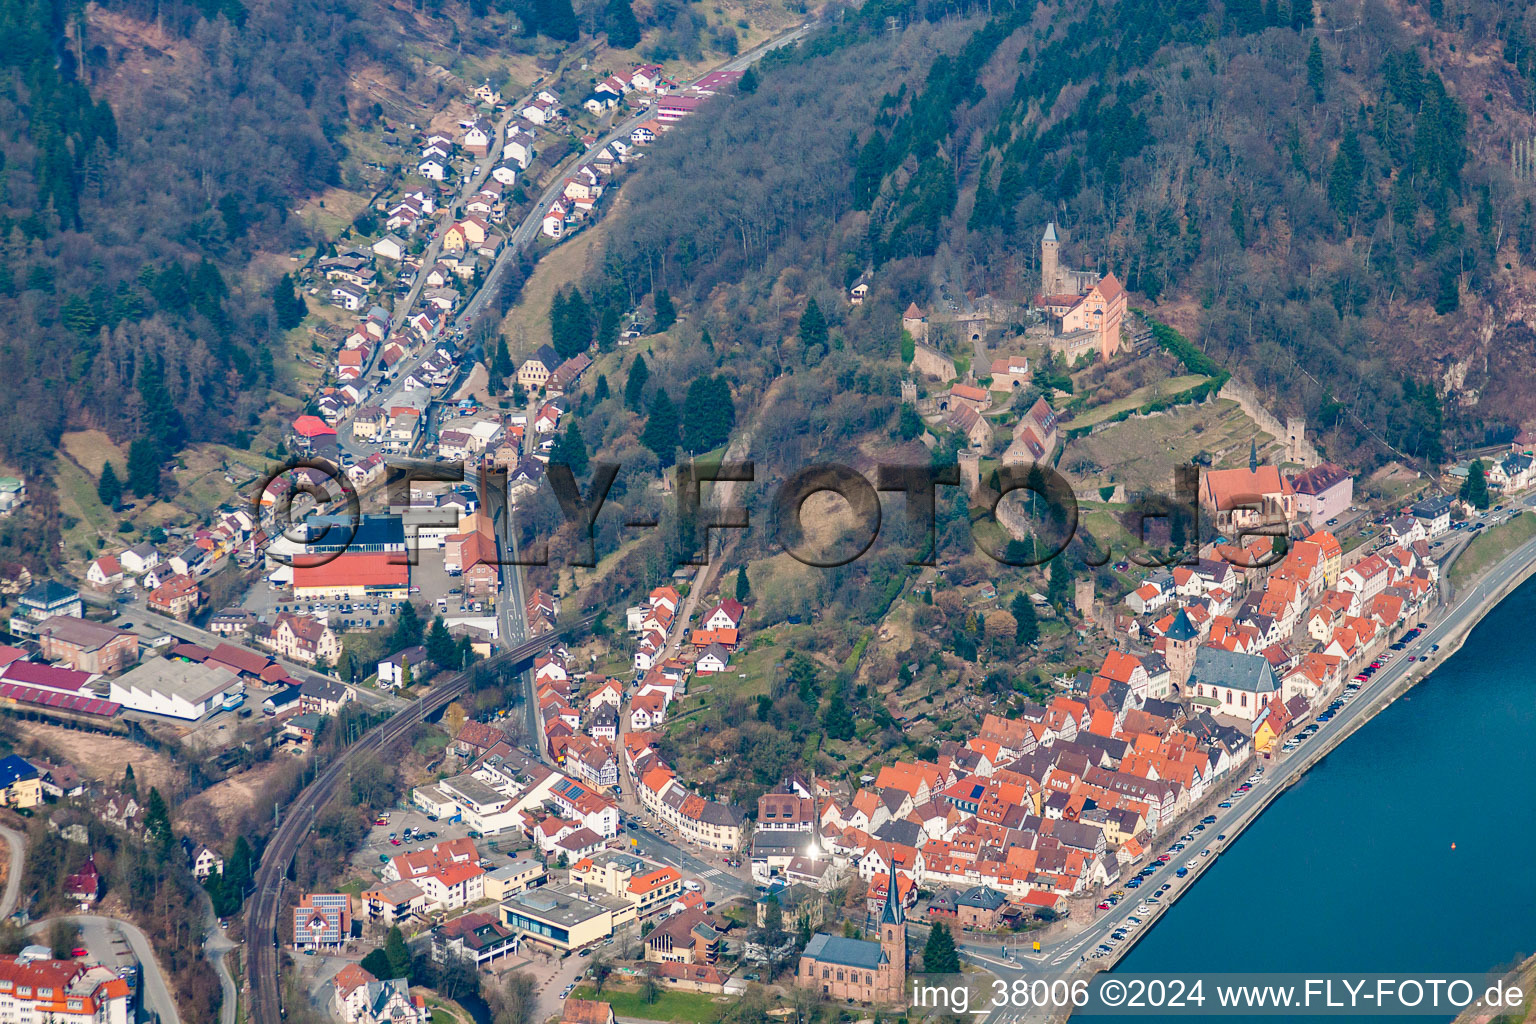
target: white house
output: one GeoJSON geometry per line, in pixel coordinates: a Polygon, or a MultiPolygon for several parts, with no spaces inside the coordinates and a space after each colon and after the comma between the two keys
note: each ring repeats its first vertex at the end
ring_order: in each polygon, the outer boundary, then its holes
{"type": "Polygon", "coordinates": [[[398,261],[402,259],[405,253],[405,244],[403,240],[392,234],[388,234],[381,238],[372,245],[372,250],[377,256],[394,261],[398,261]]]}
{"type": "Polygon", "coordinates": [[[159,564],[161,560],[158,552],[149,542],[143,542],[122,552],[119,557],[123,569],[130,574],[138,575],[159,564]]]}
{"type": "Polygon", "coordinates": [[[745,609],[740,603],[733,599],[728,598],[710,610],[705,616],[703,628],[707,630],[739,629],[745,609]]]}
{"type": "Polygon", "coordinates": [[[1139,615],[1153,613],[1166,605],[1170,599],[1170,595],[1156,584],[1151,582],[1146,582],[1126,598],[1126,604],[1133,614],[1139,615]]]}
{"type": "Polygon", "coordinates": [[[124,577],[123,568],[119,559],[111,555],[102,555],[91,562],[87,572],[87,582],[96,587],[105,587],[114,585],[122,581],[124,577]]]}
{"type": "Polygon", "coordinates": [[[724,672],[728,665],[729,654],[723,646],[717,643],[711,643],[699,657],[695,664],[695,672],[700,675],[713,674],[724,672]]]}
{"type": "Polygon", "coordinates": [[[447,167],[441,158],[433,157],[426,157],[418,165],[418,173],[429,180],[438,181],[445,180],[447,167]]]}
{"type": "Polygon", "coordinates": [[[515,129],[509,135],[503,147],[503,160],[516,164],[520,170],[526,170],[536,155],[533,148],[534,138],[532,134],[521,129],[515,129]]]}
{"type": "Polygon", "coordinates": [[[556,104],[542,96],[524,106],[519,113],[526,120],[535,125],[544,126],[552,122],[555,118],[556,104]]]}

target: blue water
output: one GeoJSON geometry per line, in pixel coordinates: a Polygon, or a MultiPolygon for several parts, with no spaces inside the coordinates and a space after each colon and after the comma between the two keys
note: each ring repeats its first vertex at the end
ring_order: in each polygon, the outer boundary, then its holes
{"type": "Polygon", "coordinates": [[[1507,597],[1475,628],[1465,645],[1440,668],[1345,741],[1272,804],[1165,914],[1116,969],[1116,973],[1298,971],[1395,972],[1487,972],[1536,952],[1536,603],[1535,578],[1507,597]]]}

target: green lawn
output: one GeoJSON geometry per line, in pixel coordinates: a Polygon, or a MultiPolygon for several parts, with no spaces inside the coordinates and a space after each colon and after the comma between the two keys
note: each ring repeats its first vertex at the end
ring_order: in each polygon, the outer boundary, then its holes
{"type": "Polygon", "coordinates": [[[661,991],[654,1003],[646,1003],[640,992],[606,988],[600,997],[596,995],[591,986],[581,986],[572,993],[574,998],[599,999],[610,1003],[616,1017],[629,1017],[680,1024],[705,1024],[718,1020],[729,1008],[728,1003],[717,1003],[712,995],[668,991],[661,991]]]}
{"type": "Polygon", "coordinates": [[[96,483],[82,470],[69,460],[61,458],[56,460],[55,480],[60,494],[60,509],[75,519],[77,523],[63,535],[68,556],[89,559],[95,557],[95,541],[97,537],[115,538],[115,520],[112,513],[100,501],[96,493],[96,483]]]}
{"type": "Polygon", "coordinates": [[[1536,535],[1536,514],[1529,512],[1496,527],[1487,528],[1463,550],[1451,567],[1450,578],[1453,585],[1460,589],[1482,572],[1502,559],[1536,535]]]}

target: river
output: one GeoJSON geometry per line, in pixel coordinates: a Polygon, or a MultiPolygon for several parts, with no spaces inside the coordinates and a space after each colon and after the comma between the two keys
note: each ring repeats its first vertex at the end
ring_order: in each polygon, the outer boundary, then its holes
{"type": "Polygon", "coordinates": [[[1536,582],[1535,577],[1510,594],[1475,627],[1464,646],[1422,682],[1357,731],[1271,804],[1115,968],[1118,974],[1206,971],[1484,972],[1509,965],[1536,950],[1536,890],[1530,850],[1536,845],[1536,582]]]}

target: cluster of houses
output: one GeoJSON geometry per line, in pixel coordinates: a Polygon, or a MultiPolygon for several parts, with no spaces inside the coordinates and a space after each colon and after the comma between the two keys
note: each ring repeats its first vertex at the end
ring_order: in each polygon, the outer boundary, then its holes
{"type": "MultiPolygon", "coordinates": [[[[583,109],[600,116],[624,103],[654,110],[656,115],[632,129],[627,142],[616,139],[599,148],[564,181],[562,193],[545,214],[541,228],[544,235],[557,240],[592,215],[615,163],[625,163],[641,155],[632,148],[652,144],[670,125],[696,111],[710,97],[736,84],[743,75],[743,71],[717,71],[685,89],[664,74],[658,65],[642,65],[629,72],[609,75],[582,102],[583,109]]],[[[520,114],[532,124],[544,124],[539,104],[546,94],[542,95],[520,114]]],[[[588,148],[596,148],[596,138],[587,137],[588,148]]]]}
{"type": "Polygon", "coordinates": [[[638,65],[630,71],[611,74],[595,85],[591,94],[583,100],[582,107],[594,114],[601,114],[616,107],[622,102],[631,102],[640,106],[650,106],[656,97],[667,95],[679,89],[679,83],[666,75],[659,64],[638,65]]]}
{"type": "Polygon", "coordinates": [[[95,724],[126,711],[194,722],[220,710],[234,710],[244,703],[246,684],[297,689],[299,685],[283,667],[249,649],[225,642],[212,648],[176,642],[170,637],[148,637],[86,618],[80,593],[51,580],[40,582],[19,597],[10,624],[15,643],[0,648],[0,701],[63,720],[95,724]]]}
{"type": "MultiPolygon", "coordinates": [[[[716,967],[724,940],[696,885],[685,881],[677,868],[657,865],[624,853],[602,850],[569,863],[565,881],[550,881],[542,861],[521,855],[498,864],[500,858],[480,852],[471,839],[454,839],[389,858],[378,885],[354,897],[341,893],[308,893],[293,910],[292,942],[296,949],[331,950],[345,946],[355,923],[367,926],[419,921],[426,923],[432,957],[440,963],[456,958],[493,971],[514,955],[537,951],[561,956],[606,940],[619,932],[644,932],[645,956],[661,985],[692,991],[739,993],[741,987],[716,967]]],[[[333,1005],[343,1020],[365,1024],[422,1020],[407,1003],[404,981],[380,982],[361,968],[349,965],[333,981],[333,1005]]]]}
{"type": "MultiPolygon", "coordinates": [[[[745,607],[733,598],[726,598],[701,615],[700,625],[689,634],[684,663],[697,675],[711,675],[726,671],[732,654],[741,642],[741,630],[745,607]]],[[[649,674],[664,662],[669,639],[682,601],[678,591],[670,586],[659,586],[648,595],[646,603],[626,610],[626,630],[638,637],[633,662],[636,675],[649,674]]]]}
{"type": "Polygon", "coordinates": [[[168,554],[147,540],[113,554],[104,554],[88,563],[85,573],[85,584],[98,594],[142,592],[151,611],[184,621],[201,605],[203,594],[197,580],[208,573],[221,559],[230,558],[243,566],[257,565],[268,542],[266,532],[248,510],[226,507],[215,510],[207,523],[177,532],[168,554]]]}
{"type": "Polygon", "coordinates": [[[1158,673],[1150,691],[1159,698],[1187,699],[1244,724],[1263,753],[1285,729],[1276,725],[1303,717],[1331,699],[1358,670],[1411,624],[1435,593],[1440,570],[1430,556],[1428,539],[1448,527],[1450,517],[1437,518],[1440,503],[1425,503],[1393,523],[1395,541],[1361,557],[1347,558],[1334,534],[1322,530],[1290,544],[1284,558],[1275,563],[1271,538],[1255,538],[1245,545],[1218,544],[1193,564],[1157,572],[1125,599],[1132,616],[1118,617],[1115,629],[1151,645],[1153,655],[1166,660],[1167,673],[1158,673]],[[1263,661],[1270,674],[1251,673],[1248,682],[1275,681],[1274,690],[1211,684],[1195,674],[1193,649],[1215,649],[1263,661]]]}
{"type": "MultiPolygon", "coordinates": [[[[1393,532],[1398,541],[1350,561],[1332,533],[1314,531],[1276,562],[1268,536],[1244,546],[1216,545],[1198,563],[1156,573],[1126,599],[1132,616],[1118,616],[1115,627],[1144,646],[1110,651],[1096,673],[1080,675],[1045,705],[1026,705],[1014,719],[988,715],[975,738],[944,743],[936,760],[888,764],[851,794],[836,797],[827,786],[795,777],[761,798],[750,852],[757,882],[826,890],[855,876],[867,885],[871,908],[893,896],[904,909],[917,910],[918,890],[929,891],[928,918],[984,930],[1007,927],[1023,915],[1062,911],[1067,900],[1128,878],[1147,860],[1156,837],[1172,830],[1256,755],[1266,755],[1342,690],[1349,678],[1407,627],[1434,593],[1439,570],[1428,556],[1428,538],[1449,528],[1448,510],[1432,500],[1410,508],[1393,532]]],[[[1301,522],[1318,513],[1295,504],[1297,489],[1277,473],[1250,472],[1248,481],[1218,478],[1212,491],[1219,506],[1233,487],[1271,486],[1276,509],[1301,522]]],[[[1343,481],[1315,473],[1323,501],[1343,481]]]]}
{"type": "Polygon", "coordinates": [[[1202,711],[1149,696],[1146,667],[1131,656],[1111,655],[1099,673],[1084,677],[1045,705],[1026,705],[1015,719],[988,714],[975,737],[944,742],[936,760],[899,762],[884,767],[849,796],[837,797],[824,784],[793,777],[759,800],[758,824],[751,845],[752,875],[761,884],[802,885],[825,892],[855,877],[867,886],[870,906],[882,906],[892,895],[903,910],[917,910],[918,890],[932,892],[928,916],[983,931],[1008,926],[1028,916],[1061,913],[1069,899],[1126,878],[1147,856],[1155,836],[1168,830],[1253,755],[1252,737],[1202,711]]]}
{"type": "Polygon", "coordinates": [[[445,821],[462,821],[481,835],[521,834],[529,838],[543,854],[571,862],[597,849],[619,832],[618,807],[601,786],[588,780],[572,758],[566,758],[567,773],[546,768],[540,761],[516,749],[499,727],[481,722],[467,722],[453,742],[454,753],[466,763],[463,771],[412,791],[412,804],[445,821]]]}
{"type": "Polygon", "coordinates": [[[580,678],[569,669],[569,651],[557,644],[534,660],[535,687],[544,747],[554,761],[583,782],[603,790],[617,790],[620,782],[616,749],[624,687],[618,680],[593,674],[580,678]]]}

